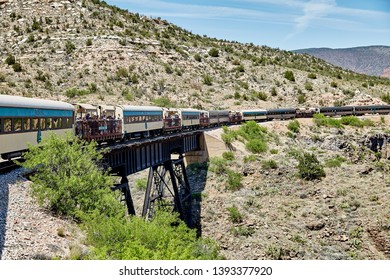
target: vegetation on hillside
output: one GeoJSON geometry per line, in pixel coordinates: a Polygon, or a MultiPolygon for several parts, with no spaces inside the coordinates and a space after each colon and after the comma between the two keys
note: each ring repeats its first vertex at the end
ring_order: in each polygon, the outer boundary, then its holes
{"type": "Polygon", "coordinates": [[[137,217],[125,215],[125,209],[114,192],[110,189],[113,185],[113,178],[99,165],[102,158],[102,151],[97,151],[94,142],[86,143],[76,137],[68,135],[64,138],[52,134],[41,142],[40,146],[31,146],[29,151],[25,155],[26,161],[20,164],[27,169],[34,170],[34,174],[31,178],[32,182],[32,194],[42,206],[50,210],[55,214],[65,217],[75,219],[86,232],[87,238],[86,243],[91,248],[86,255],[78,251],[73,251],[69,257],[73,259],[215,259],[219,258],[217,247],[213,241],[196,237],[196,230],[189,229],[170,209],[158,211],[155,217],[150,221],[137,217]]]}
{"type": "Polygon", "coordinates": [[[168,104],[209,109],[216,108],[266,106],[271,104],[296,106],[300,104],[315,105],[330,105],[334,102],[348,103],[358,91],[386,99],[390,83],[389,79],[362,75],[346,71],[313,57],[267,47],[212,38],[193,33],[159,18],[150,18],[108,5],[103,1],[84,0],[81,6],[74,2],[65,4],[61,3],[54,9],[49,3],[39,3],[41,10],[45,11],[44,16],[35,15],[30,12],[34,7],[25,8],[20,0],[6,3],[0,27],[4,43],[0,49],[0,93],[68,100],[72,102],[110,103],[115,102],[142,104],[160,104],[170,98],[168,104]],[[320,96],[326,94],[334,97],[321,100],[320,96]]]}

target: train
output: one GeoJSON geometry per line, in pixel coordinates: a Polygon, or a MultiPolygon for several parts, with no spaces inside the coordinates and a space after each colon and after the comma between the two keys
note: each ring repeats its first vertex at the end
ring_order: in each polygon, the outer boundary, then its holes
{"type": "Polygon", "coordinates": [[[51,133],[63,135],[70,132],[87,141],[95,141],[99,143],[113,143],[138,138],[146,138],[175,133],[182,131],[206,129],[212,127],[217,127],[225,125],[240,124],[247,121],[268,121],[276,119],[285,120],[297,118],[312,117],[316,114],[323,114],[330,117],[334,116],[376,114],[390,114],[390,105],[376,105],[306,108],[294,108],[231,110],[201,110],[189,108],[165,108],[154,106],[113,105],[96,105],[80,103],[72,104],[65,102],[6,95],[0,95],[0,154],[2,159],[7,160],[21,156],[28,148],[28,144],[37,144],[51,133]]]}

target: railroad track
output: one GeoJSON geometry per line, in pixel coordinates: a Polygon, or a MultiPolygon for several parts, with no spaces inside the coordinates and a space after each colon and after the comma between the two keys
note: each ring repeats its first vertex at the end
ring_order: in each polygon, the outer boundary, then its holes
{"type": "MultiPolygon", "coordinates": [[[[4,174],[16,169],[20,167],[15,161],[11,160],[9,161],[0,162],[0,174],[4,174]]],[[[23,161],[22,159],[18,159],[18,161],[23,161]]]]}

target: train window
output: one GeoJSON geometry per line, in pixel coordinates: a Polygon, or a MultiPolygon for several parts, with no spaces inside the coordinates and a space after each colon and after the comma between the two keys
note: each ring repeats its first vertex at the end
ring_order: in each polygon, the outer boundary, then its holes
{"type": "Polygon", "coordinates": [[[63,121],[62,118],[58,118],[58,124],[57,128],[60,128],[58,129],[62,128],[63,121]]]}
{"type": "Polygon", "coordinates": [[[26,131],[30,131],[31,127],[31,122],[30,118],[24,118],[23,121],[23,130],[26,131]]]}
{"type": "Polygon", "coordinates": [[[3,121],[0,117],[0,135],[2,133],[3,129],[3,121]]]}
{"type": "Polygon", "coordinates": [[[32,121],[32,130],[38,130],[39,126],[39,119],[37,118],[33,118],[32,121]]]}
{"type": "Polygon", "coordinates": [[[52,121],[52,128],[55,129],[61,128],[59,125],[59,118],[53,118],[52,121]]]}
{"type": "Polygon", "coordinates": [[[14,121],[14,130],[15,132],[19,132],[22,131],[22,119],[20,118],[15,118],[14,121]]]}
{"type": "Polygon", "coordinates": [[[66,128],[71,128],[72,126],[71,118],[66,118],[65,124],[66,122],[66,128]]]}
{"type": "Polygon", "coordinates": [[[11,132],[12,130],[12,119],[8,118],[4,119],[4,132],[7,133],[11,132]]]}
{"type": "Polygon", "coordinates": [[[43,130],[45,129],[45,118],[40,118],[40,129],[43,130]]]}
{"type": "Polygon", "coordinates": [[[46,118],[46,127],[47,129],[51,129],[52,127],[52,118],[46,118]]]}

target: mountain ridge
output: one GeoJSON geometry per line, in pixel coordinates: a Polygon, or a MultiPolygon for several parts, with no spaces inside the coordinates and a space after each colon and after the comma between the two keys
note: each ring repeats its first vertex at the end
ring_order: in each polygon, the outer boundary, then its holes
{"type": "Polygon", "coordinates": [[[310,48],[294,50],[292,51],[296,53],[305,53],[324,60],[337,66],[360,73],[375,76],[380,76],[390,78],[389,72],[390,70],[390,46],[380,45],[373,45],[371,46],[362,46],[346,48],[310,48]]]}

